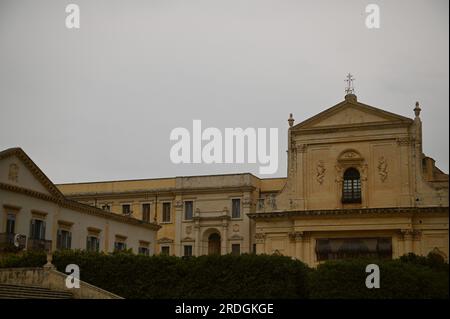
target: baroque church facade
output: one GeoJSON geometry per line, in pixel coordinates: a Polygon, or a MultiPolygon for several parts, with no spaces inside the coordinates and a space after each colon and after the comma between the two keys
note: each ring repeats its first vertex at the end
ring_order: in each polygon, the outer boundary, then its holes
{"type": "Polygon", "coordinates": [[[448,176],[436,167],[433,159],[422,152],[422,127],[419,103],[414,107],[414,119],[394,114],[359,102],[353,93],[348,93],[342,102],[296,125],[291,115],[288,121],[288,177],[263,179],[250,174],[237,174],[64,184],[56,185],[67,198],[120,215],[124,215],[161,226],[155,242],[155,252],[181,256],[234,253],[281,254],[297,258],[312,266],[325,260],[359,256],[377,256],[383,258],[395,258],[411,252],[424,256],[432,251],[441,255],[448,261],[448,176]]]}

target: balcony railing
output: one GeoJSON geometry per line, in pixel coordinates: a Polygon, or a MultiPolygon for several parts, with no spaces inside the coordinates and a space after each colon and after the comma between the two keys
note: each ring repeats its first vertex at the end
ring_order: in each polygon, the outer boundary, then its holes
{"type": "Polygon", "coordinates": [[[47,251],[47,252],[51,251],[52,246],[52,242],[51,240],[35,239],[28,239],[27,251],[28,250],[40,250],[47,251]]]}
{"type": "Polygon", "coordinates": [[[18,234],[12,233],[0,233],[0,251],[14,251],[21,250],[25,248],[26,241],[26,237],[27,236],[18,234]]]}
{"type": "Polygon", "coordinates": [[[9,250],[14,248],[14,234],[6,233],[0,233],[0,250],[9,250]]]}

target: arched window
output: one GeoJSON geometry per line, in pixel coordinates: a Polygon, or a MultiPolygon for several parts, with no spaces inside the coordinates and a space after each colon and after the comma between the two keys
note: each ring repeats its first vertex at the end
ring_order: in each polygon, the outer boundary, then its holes
{"type": "Polygon", "coordinates": [[[361,183],[360,174],[358,170],[354,168],[349,168],[344,172],[343,181],[343,186],[342,203],[361,203],[361,183]]]}

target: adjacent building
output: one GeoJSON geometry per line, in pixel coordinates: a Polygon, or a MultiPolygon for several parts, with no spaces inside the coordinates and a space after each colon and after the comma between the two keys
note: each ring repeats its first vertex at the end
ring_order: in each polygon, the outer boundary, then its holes
{"type": "Polygon", "coordinates": [[[155,253],[156,243],[156,233],[160,227],[152,222],[106,211],[97,207],[83,204],[66,198],[61,192],[28,156],[18,147],[0,152],[0,252],[15,251],[20,249],[52,251],[66,249],[85,249],[91,251],[98,251],[111,252],[115,250],[131,250],[135,253],[140,253],[148,255],[155,253]]]}

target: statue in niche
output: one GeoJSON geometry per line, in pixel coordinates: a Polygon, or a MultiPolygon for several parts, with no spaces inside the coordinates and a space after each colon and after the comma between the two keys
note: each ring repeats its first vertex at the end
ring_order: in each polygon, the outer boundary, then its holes
{"type": "Polygon", "coordinates": [[[325,166],[323,161],[319,161],[317,164],[316,171],[316,180],[317,180],[319,184],[323,184],[324,179],[326,170],[325,166]]]}
{"type": "Polygon", "coordinates": [[[378,170],[381,181],[384,183],[388,176],[387,166],[387,162],[383,155],[379,158],[378,165],[378,170]]]}

